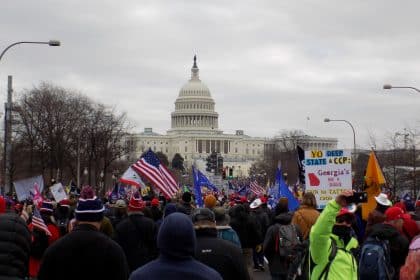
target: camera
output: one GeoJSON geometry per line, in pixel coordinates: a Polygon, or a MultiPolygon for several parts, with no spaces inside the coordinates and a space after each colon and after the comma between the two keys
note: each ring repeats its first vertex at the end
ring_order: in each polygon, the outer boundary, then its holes
{"type": "Polygon", "coordinates": [[[354,192],[352,196],[346,197],[345,197],[347,204],[356,203],[354,204],[362,203],[366,203],[368,200],[367,192],[354,192]]]}

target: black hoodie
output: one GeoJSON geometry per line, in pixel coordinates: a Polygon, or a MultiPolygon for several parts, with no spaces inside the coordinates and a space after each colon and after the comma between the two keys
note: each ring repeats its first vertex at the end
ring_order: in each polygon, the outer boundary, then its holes
{"type": "Polygon", "coordinates": [[[371,232],[369,237],[376,237],[382,240],[388,240],[390,245],[391,263],[396,271],[394,279],[398,279],[400,267],[405,264],[405,260],[408,254],[409,245],[409,241],[401,234],[399,232],[396,228],[391,225],[387,224],[376,224],[371,228],[371,232]]]}

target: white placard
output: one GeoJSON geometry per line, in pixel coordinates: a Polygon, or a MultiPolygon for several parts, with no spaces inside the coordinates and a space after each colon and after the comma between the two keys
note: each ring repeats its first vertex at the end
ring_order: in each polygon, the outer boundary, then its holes
{"type": "Polygon", "coordinates": [[[350,151],[344,150],[312,150],[310,151],[305,151],[305,175],[306,191],[313,192],[317,200],[318,207],[324,208],[327,203],[334,198],[344,190],[352,189],[351,155],[350,151]]]}
{"type": "Polygon", "coordinates": [[[61,183],[57,183],[50,187],[50,190],[56,202],[59,202],[64,199],[67,199],[67,195],[64,189],[62,184],[61,183]]]}

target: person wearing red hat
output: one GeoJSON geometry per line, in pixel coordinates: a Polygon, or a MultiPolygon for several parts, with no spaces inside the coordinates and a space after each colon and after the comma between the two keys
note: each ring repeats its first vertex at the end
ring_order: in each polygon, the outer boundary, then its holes
{"type": "Polygon", "coordinates": [[[392,271],[389,272],[394,275],[394,279],[398,279],[399,271],[401,266],[405,263],[405,259],[408,253],[409,243],[407,239],[402,233],[403,227],[403,223],[404,211],[400,208],[396,206],[392,206],[385,211],[386,219],[384,223],[374,225],[372,229],[370,234],[366,240],[364,246],[372,239],[389,242],[390,254],[388,257],[390,258],[390,263],[392,266],[392,271]]]}
{"type": "Polygon", "coordinates": [[[154,221],[150,218],[146,217],[143,212],[146,207],[146,202],[142,200],[139,194],[135,192],[132,196],[129,202],[128,209],[128,216],[117,225],[115,232],[115,239],[122,248],[127,258],[130,272],[133,271],[157,257],[157,247],[156,243],[157,233],[157,228],[154,221]]]}
{"type": "Polygon", "coordinates": [[[157,198],[153,198],[151,202],[151,206],[150,209],[152,217],[155,222],[161,219],[163,215],[163,214],[160,208],[160,203],[158,199],[157,198]]]}

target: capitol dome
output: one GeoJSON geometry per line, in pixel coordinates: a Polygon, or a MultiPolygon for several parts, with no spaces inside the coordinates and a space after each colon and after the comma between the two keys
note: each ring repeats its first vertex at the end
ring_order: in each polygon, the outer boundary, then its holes
{"type": "Polygon", "coordinates": [[[199,78],[199,70],[197,63],[196,56],[194,56],[194,63],[191,72],[191,79],[180,89],[178,97],[175,102],[175,110],[171,115],[171,130],[168,132],[189,133],[201,133],[199,132],[207,133],[212,132],[217,133],[221,133],[218,129],[218,114],[215,110],[215,103],[211,96],[210,90],[199,78]]]}

